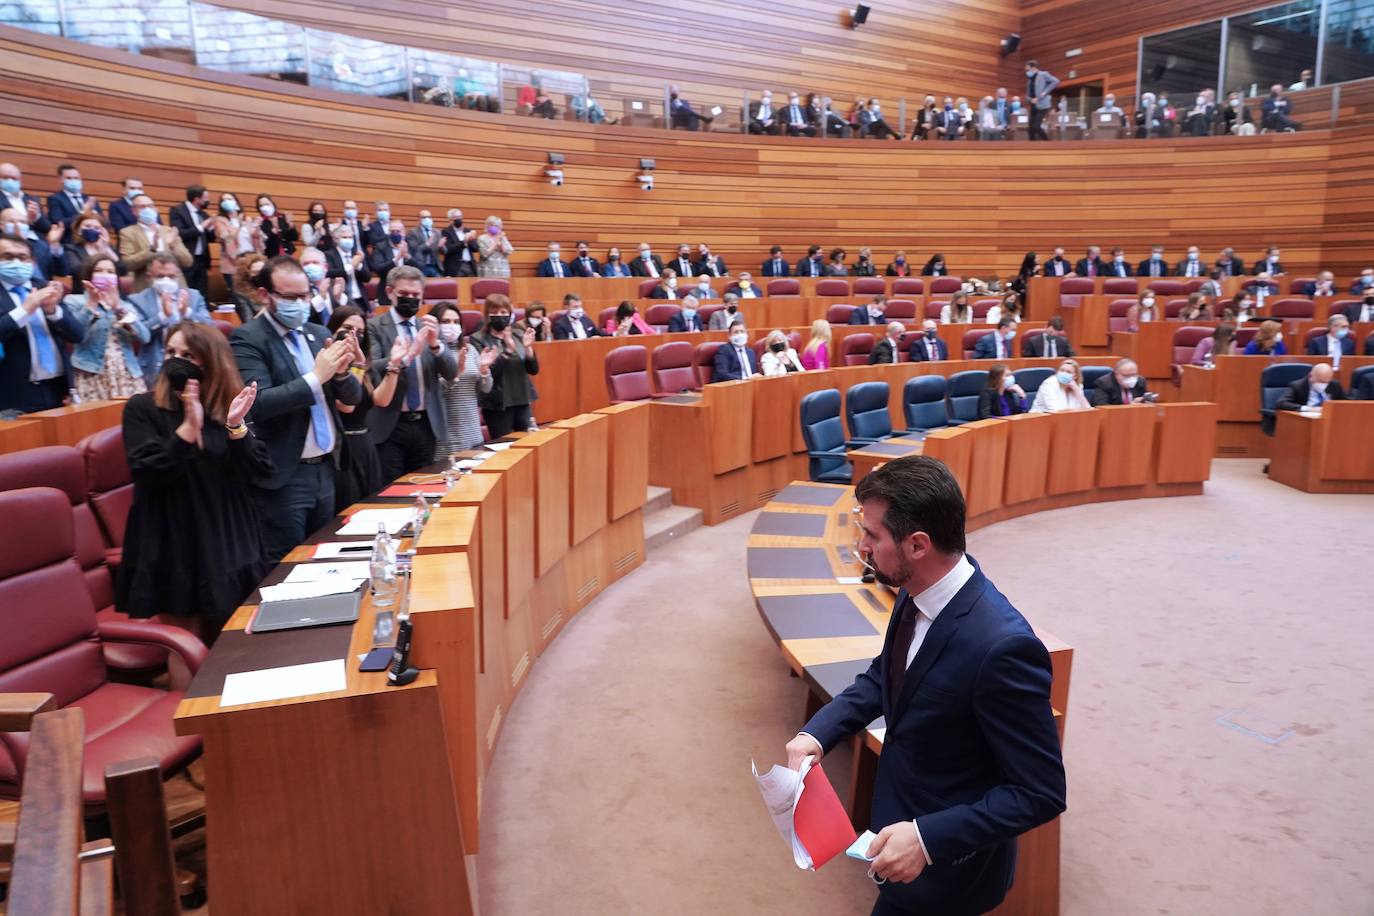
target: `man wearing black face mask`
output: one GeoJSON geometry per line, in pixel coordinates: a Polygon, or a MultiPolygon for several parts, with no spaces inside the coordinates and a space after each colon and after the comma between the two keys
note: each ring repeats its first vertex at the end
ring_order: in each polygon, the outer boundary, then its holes
{"type": "Polygon", "coordinates": [[[375,386],[381,384],[390,373],[398,376],[396,391],[388,405],[373,407],[368,425],[381,462],[383,480],[390,481],[430,463],[435,453],[435,443],[446,439],[447,429],[440,378],[452,382],[458,369],[455,351],[440,344],[437,321],[432,314],[417,318],[424,290],[424,275],[415,267],[401,266],[389,274],[387,295],[395,302],[390,313],[373,316],[368,322],[370,372],[375,386]],[[406,356],[401,361],[392,360],[393,346],[398,339],[407,342],[406,356]]]}
{"type": "Polygon", "coordinates": [[[407,266],[419,269],[420,265],[412,259],[405,238],[404,224],[399,220],[390,220],[388,233],[375,239],[367,259],[369,268],[379,279],[378,305],[390,305],[387,290],[389,288],[388,275],[395,268],[407,266]]]}
{"type": "Polygon", "coordinates": [[[598,278],[602,276],[602,267],[599,261],[590,254],[589,244],[585,241],[578,241],[577,246],[577,256],[570,265],[570,271],[572,275],[577,277],[598,278]]]}
{"type": "Polygon", "coordinates": [[[193,259],[191,266],[184,270],[187,286],[201,293],[202,297],[208,299],[208,274],[210,262],[210,242],[214,237],[214,229],[205,210],[210,199],[205,186],[193,185],[186,188],[186,201],[170,211],[170,221],[173,228],[177,230],[185,247],[193,259]]]}
{"type": "Polygon", "coordinates": [[[364,358],[354,341],[334,342],[326,328],[308,322],[310,282],[300,264],[288,256],[272,257],[254,281],[262,313],[234,331],[229,341],[245,385],[257,383],[257,396],[249,416],[257,438],[266,443],[274,468],[271,476],[253,481],[254,498],[258,505],[268,563],[273,564],[334,516],[334,478],[342,448],[342,428],[336,404],[355,405],[362,399],[362,383],[348,371],[349,364],[364,358]]]}
{"type": "Polygon", "coordinates": [[[948,345],[938,337],[938,324],[932,319],[926,319],[923,323],[923,330],[922,335],[911,343],[908,354],[911,362],[946,360],[948,356],[948,345]]]}
{"type": "Polygon", "coordinates": [[[476,232],[465,228],[461,209],[453,208],[447,212],[449,223],[442,231],[438,249],[443,259],[443,274],[450,277],[475,276],[476,232]]]}
{"type": "Polygon", "coordinates": [[[1365,290],[1361,301],[1351,303],[1344,309],[1344,313],[1351,324],[1362,322],[1374,322],[1374,287],[1365,290]]]}

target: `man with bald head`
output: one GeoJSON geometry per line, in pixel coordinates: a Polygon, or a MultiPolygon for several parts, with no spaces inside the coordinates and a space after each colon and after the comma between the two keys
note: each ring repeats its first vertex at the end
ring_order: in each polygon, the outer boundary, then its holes
{"type": "Polygon", "coordinates": [[[1291,383],[1276,405],[1276,410],[1300,410],[1306,408],[1319,409],[1326,400],[1345,400],[1347,396],[1339,381],[1334,376],[1333,367],[1327,363],[1319,363],[1313,366],[1306,377],[1291,383]]]}
{"type": "Polygon", "coordinates": [[[899,321],[892,321],[887,324],[884,338],[876,343],[870,352],[868,361],[869,365],[894,364],[899,361],[900,345],[901,338],[907,328],[899,321]]]}
{"type": "Polygon", "coordinates": [[[1106,375],[1097,381],[1090,395],[1092,406],[1097,407],[1111,405],[1145,404],[1157,399],[1157,395],[1148,392],[1146,381],[1139,373],[1137,364],[1131,359],[1122,359],[1117,362],[1112,373],[1106,375]]]}

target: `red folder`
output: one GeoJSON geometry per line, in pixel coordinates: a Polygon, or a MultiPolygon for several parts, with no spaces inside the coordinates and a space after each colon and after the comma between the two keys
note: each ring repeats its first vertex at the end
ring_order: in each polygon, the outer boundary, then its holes
{"type": "Polygon", "coordinates": [[[412,497],[419,492],[429,496],[443,496],[449,491],[446,484],[442,482],[436,483],[414,484],[394,484],[383,489],[378,495],[382,497],[412,497]]]}
{"type": "Polygon", "coordinates": [[[804,778],[804,788],[794,810],[794,831],[812,859],[813,867],[818,869],[832,858],[843,852],[857,839],[857,835],[833,787],[820,766],[816,764],[811,767],[804,778]]]}

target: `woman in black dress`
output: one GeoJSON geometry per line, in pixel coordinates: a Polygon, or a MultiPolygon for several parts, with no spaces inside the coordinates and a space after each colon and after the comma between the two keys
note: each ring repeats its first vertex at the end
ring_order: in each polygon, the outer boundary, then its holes
{"type": "Polygon", "coordinates": [[[242,600],[258,585],[268,568],[260,532],[259,518],[249,491],[251,478],[269,476],[274,469],[265,448],[243,422],[256,397],[256,385],[244,387],[224,334],[208,323],[181,322],[172,328],[166,342],[164,363],[151,391],[130,397],[123,412],[123,438],[134,486],[117,585],[116,608],[138,619],[167,614],[210,643],[242,600]]]}
{"type": "Polygon", "coordinates": [[[515,430],[526,431],[533,421],[531,405],[538,396],[529,377],[538,373],[539,365],[533,349],[535,343],[534,328],[527,328],[521,337],[515,338],[511,324],[512,312],[509,298],[503,294],[492,294],[484,300],[485,326],[473,341],[481,351],[490,347],[498,348],[500,354],[492,366],[493,388],[481,398],[482,415],[490,439],[497,439],[515,430]]]}
{"type": "MultiPolygon", "coordinates": [[[[367,353],[366,324],[362,311],[353,305],[335,308],[328,321],[328,327],[337,339],[352,341],[355,350],[350,369],[361,381],[364,395],[357,405],[348,405],[335,401],[343,424],[344,442],[340,471],[335,478],[335,505],[338,512],[377,492],[385,483],[379,458],[368,428],[368,414],[373,406],[385,407],[390,404],[398,382],[399,374],[388,369],[380,384],[374,387],[367,369],[367,363],[363,354],[367,353]]],[[[399,336],[388,361],[394,365],[403,365],[410,351],[399,336]]]]}

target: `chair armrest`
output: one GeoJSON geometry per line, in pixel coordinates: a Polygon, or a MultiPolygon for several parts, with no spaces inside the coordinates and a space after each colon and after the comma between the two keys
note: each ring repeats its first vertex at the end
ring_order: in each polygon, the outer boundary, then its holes
{"type": "Polygon", "coordinates": [[[208,649],[195,635],[181,628],[142,620],[99,620],[97,624],[98,634],[102,641],[163,647],[179,657],[190,674],[194,675],[208,655],[208,649]]]}
{"type": "Polygon", "coordinates": [[[0,693],[0,732],[20,732],[29,731],[32,718],[36,715],[56,708],[55,697],[49,693],[0,693]]]}
{"type": "Polygon", "coordinates": [[[848,461],[847,455],[841,451],[808,451],[806,455],[810,458],[839,458],[848,461]]]}
{"type": "Polygon", "coordinates": [[[875,438],[860,437],[847,440],[845,445],[847,449],[851,450],[864,448],[881,440],[875,438]]]}

